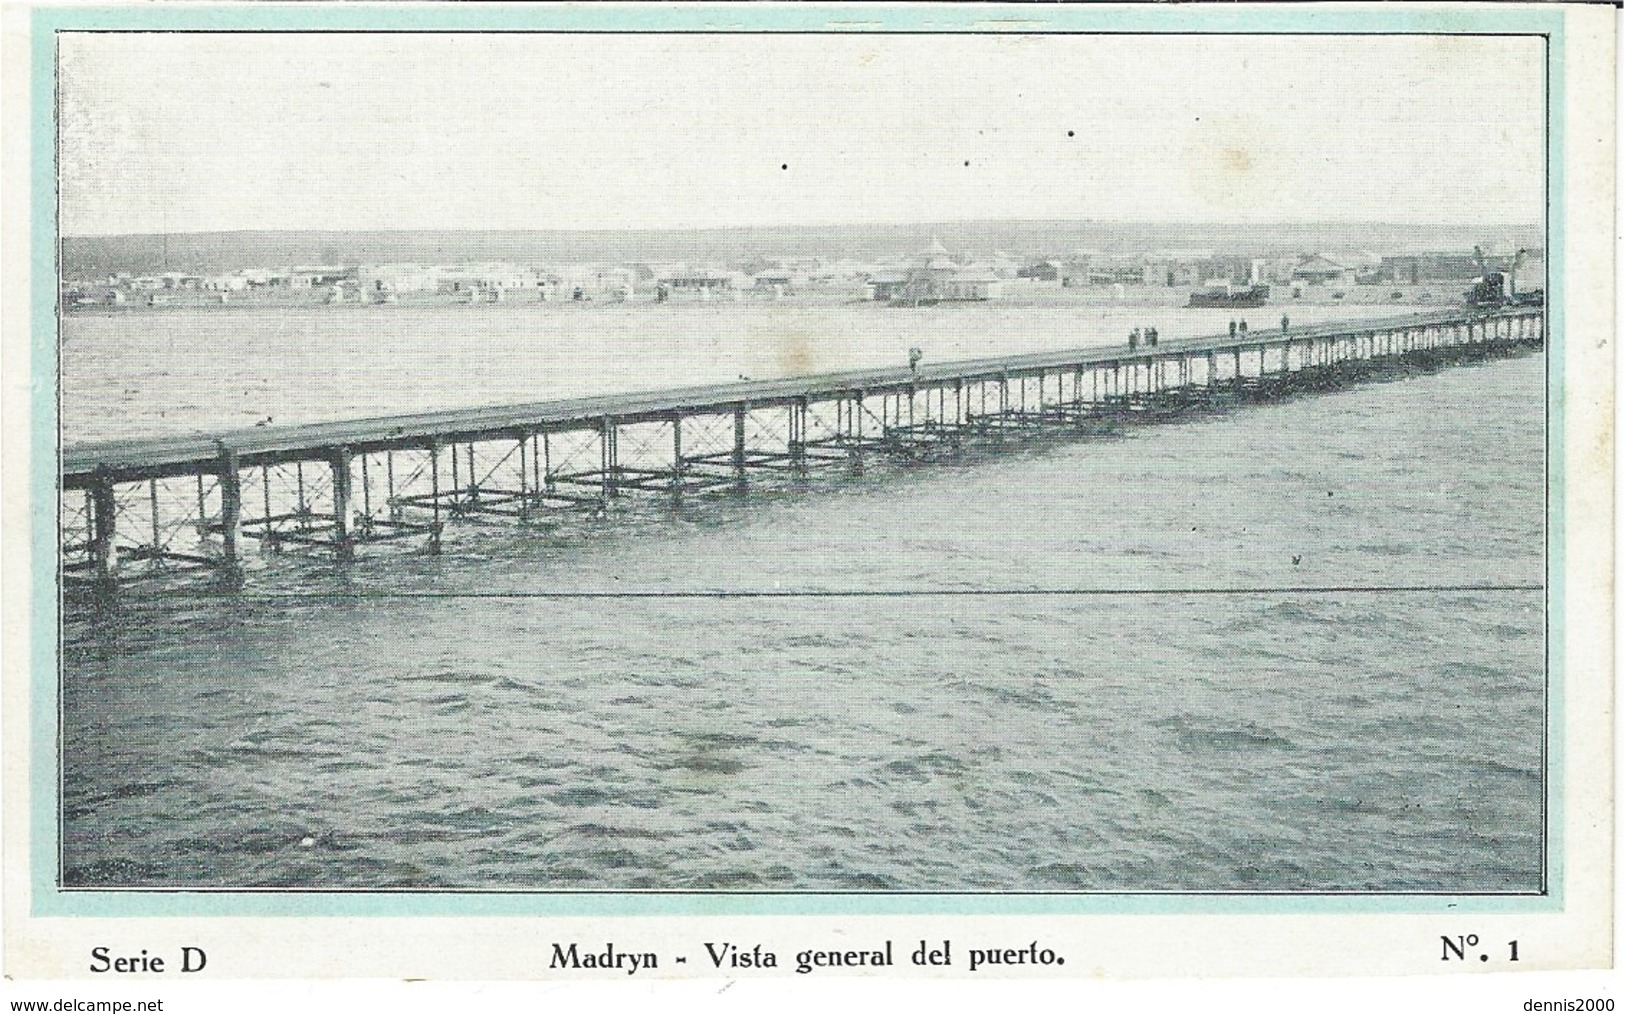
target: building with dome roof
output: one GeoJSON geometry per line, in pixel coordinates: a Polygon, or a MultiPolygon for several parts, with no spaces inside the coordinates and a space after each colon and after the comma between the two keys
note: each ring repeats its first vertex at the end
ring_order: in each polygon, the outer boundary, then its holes
{"type": "Polygon", "coordinates": [[[869,280],[873,300],[903,305],[928,305],[941,302],[981,301],[997,298],[1002,294],[1002,282],[991,270],[963,267],[954,261],[939,240],[933,238],[932,244],[916,258],[905,272],[875,276],[869,280]]]}

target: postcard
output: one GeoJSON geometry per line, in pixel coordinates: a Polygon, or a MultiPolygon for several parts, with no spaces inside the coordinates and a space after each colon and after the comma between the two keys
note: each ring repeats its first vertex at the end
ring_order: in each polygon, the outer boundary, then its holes
{"type": "Polygon", "coordinates": [[[1044,981],[1199,977],[1482,976],[1607,967],[1612,961],[1613,11],[1582,5],[237,5],[13,6],[6,13],[8,214],[5,332],[5,947],[7,974],[144,1002],[184,983],[247,979],[1044,981]]]}

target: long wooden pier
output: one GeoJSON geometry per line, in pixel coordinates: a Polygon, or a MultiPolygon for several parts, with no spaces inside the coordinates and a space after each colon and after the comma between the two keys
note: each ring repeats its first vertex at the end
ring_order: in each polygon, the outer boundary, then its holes
{"type": "Polygon", "coordinates": [[[315,546],[348,558],[362,545],[409,539],[438,550],[445,525],[457,519],[532,521],[560,511],[606,512],[617,499],[636,495],[685,496],[745,488],[759,476],[796,477],[825,467],[859,471],[875,456],[919,458],[955,453],[969,444],[1094,431],[1240,401],[1336,387],[1397,369],[1431,368],[1539,347],[1546,338],[1543,307],[1461,310],[1279,330],[1230,333],[1132,348],[1118,346],[525,404],[188,436],[69,445],[61,453],[60,544],[64,579],[108,586],[124,578],[189,570],[237,576],[245,538],[268,548],[315,546]]]}

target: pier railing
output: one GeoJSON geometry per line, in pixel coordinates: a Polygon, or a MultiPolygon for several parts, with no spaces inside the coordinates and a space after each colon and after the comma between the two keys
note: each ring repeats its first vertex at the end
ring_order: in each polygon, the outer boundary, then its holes
{"type": "Polygon", "coordinates": [[[829,468],[858,471],[877,456],[915,459],[959,452],[967,445],[1100,430],[1243,401],[1341,386],[1370,376],[1503,355],[1545,342],[1544,309],[1518,306],[1489,312],[1454,310],[1286,329],[1246,331],[1139,346],[1115,346],[370,419],[66,446],[61,453],[60,547],[64,578],[106,586],[123,578],[191,569],[237,577],[245,539],[267,548],[318,547],[348,558],[361,545],[414,539],[436,550],[447,523],[465,517],[528,522],[562,511],[606,512],[619,498],[639,495],[684,496],[743,489],[762,477],[794,477],[829,468]]]}

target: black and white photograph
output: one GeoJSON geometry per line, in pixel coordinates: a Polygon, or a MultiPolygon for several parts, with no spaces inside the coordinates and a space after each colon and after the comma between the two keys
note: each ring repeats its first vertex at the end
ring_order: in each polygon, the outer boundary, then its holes
{"type": "Polygon", "coordinates": [[[1166,898],[1482,905],[1561,900],[1563,754],[1564,482],[1580,469],[1564,436],[1564,350],[1610,335],[1560,334],[1562,249],[1553,203],[1583,182],[1553,171],[1552,39],[1532,31],[1095,31],[645,30],[629,13],[621,30],[74,30],[54,36],[54,462],[52,574],[55,810],[45,882],[62,898],[334,898],[541,898],[558,913],[611,896],[674,914],[779,902],[1025,904],[1058,914],[1166,898]]]}
{"type": "Polygon", "coordinates": [[[872,891],[1541,891],[1545,672],[1544,72],[1541,39],[838,38],[198,35],[69,37],[62,52],[63,885],[170,887],[872,891]],[[1394,74],[1434,81],[1397,102],[1394,74]]]}

